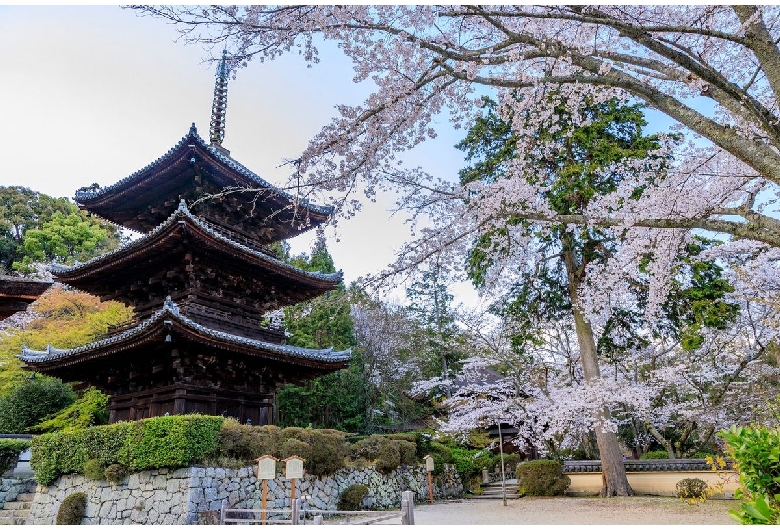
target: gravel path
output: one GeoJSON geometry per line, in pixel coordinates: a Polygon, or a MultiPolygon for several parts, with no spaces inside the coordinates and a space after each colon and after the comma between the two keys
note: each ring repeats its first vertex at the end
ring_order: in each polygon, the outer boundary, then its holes
{"type": "Polygon", "coordinates": [[[697,524],[718,525],[739,524],[729,517],[727,511],[738,506],[738,501],[710,500],[698,505],[689,505],[677,499],[664,497],[639,496],[628,498],[569,497],[525,498],[508,500],[505,508],[501,500],[460,500],[431,505],[421,504],[415,506],[415,523],[425,525],[461,525],[548,524],[606,525],[610,524],[631,525],[693,525],[697,524]]]}

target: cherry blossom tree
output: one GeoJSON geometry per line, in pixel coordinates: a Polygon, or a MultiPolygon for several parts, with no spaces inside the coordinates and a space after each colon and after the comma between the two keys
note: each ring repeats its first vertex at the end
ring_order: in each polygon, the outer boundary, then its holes
{"type": "MultiPolygon", "coordinates": [[[[463,272],[464,258],[483,234],[502,232],[506,242],[493,256],[485,277],[485,288],[496,294],[509,289],[516,280],[517,264],[529,255],[524,223],[597,227],[626,243],[609,260],[589,263],[587,276],[598,280],[580,285],[571,298],[587,326],[603,327],[626,288],[625,272],[652,255],[646,267],[651,277],[648,311],[653,314],[665,300],[671,265],[691,229],[706,229],[753,241],[748,250],[756,255],[754,285],[769,281],[777,265],[780,224],[769,212],[780,177],[778,92],[780,88],[780,54],[777,47],[779,7],[773,6],[290,6],[206,7],[145,7],[140,10],[175,23],[185,40],[217,47],[227,46],[236,66],[273,59],[284,53],[299,52],[308,63],[319,62],[318,42],[331,39],[353,61],[356,83],[369,80],[376,88],[362,105],[338,107],[339,116],[321,130],[294,162],[292,181],[302,196],[315,190],[348,217],[359,209],[358,189],[371,198],[380,190],[391,189],[399,194],[399,206],[431,221],[401,252],[392,270],[406,270],[444,252],[457,259],[442,259],[455,273],[463,272]],[[538,154],[550,148],[535,132],[560,128],[558,108],[564,104],[572,111],[613,99],[641,101],[676,120],[687,141],[662,143],[650,159],[619,160],[609,171],[627,175],[616,188],[588,202],[587,207],[568,213],[539,200],[548,191],[548,182],[536,178],[538,154]],[[435,178],[421,170],[403,170],[398,154],[436,135],[434,120],[447,114],[456,127],[470,125],[480,113],[481,92],[493,90],[501,117],[511,124],[519,155],[508,164],[506,178],[455,186],[450,179],[435,178]]],[[[627,493],[614,477],[608,477],[607,495],[627,493]]]]}

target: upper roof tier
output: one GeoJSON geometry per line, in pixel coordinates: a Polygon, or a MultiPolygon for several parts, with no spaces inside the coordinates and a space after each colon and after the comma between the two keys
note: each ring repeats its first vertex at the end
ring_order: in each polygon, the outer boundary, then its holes
{"type": "Polygon", "coordinates": [[[327,220],[333,211],[333,207],[316,205],[303,198],[298,198],[274,186],[228,156],[217,147],[209,145],[199,136],[194,123],[187,134],[167,153],[144,168],[110,186],[102,188],[96,186],[78,189],[75,196],[76,202],[89,211],[116,224],[141,232],[148,232],[168,218],[178,206],[181,200],[185,200],[195,214],[219,225],[225,226],[262,244],[267,244],[289,238],[319,225],[327,220]]]}

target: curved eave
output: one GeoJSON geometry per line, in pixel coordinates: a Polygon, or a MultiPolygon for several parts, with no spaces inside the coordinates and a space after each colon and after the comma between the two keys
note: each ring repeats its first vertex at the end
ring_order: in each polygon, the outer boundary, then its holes
{"type": "MultiPolygon", "coordinates": [[[[230,157],[222,153],[216,148],[207,144],[198,134],[194,123],[187,134],[165,154],[146,166],[112,185],[104,187],[88,187],[77,190],[74,198],[77,203],[88,209],[97,208],[119,198],[125,193],[169,167],[178,163],[185,157],[194,158],[200,163],[205,164],[233,182],[232,186],[267,189],[273,192],[273,196],[279,200],[292,204],[296,202],[296,197],[273,185],[230,157]]],[[[326,220],[334,211],[333,206],[323,206],[308,202],[308,200],[298,198],[298,207],[304,210],[319,222],[326,220]]]]}
{"type": "Polygon", "coordinates": [[[44,351],[29,350],[25,347],[19,358],[31,368],[42,371],[72,366],[81,363],[109,357],[119,352],[129,350],[147,343],[161,341],[169,329],[175,334],[177,341],[187,341],[208,345],[218,350],[234,352],[284,364],[293,364],[317,370],[331,371],[346,367],[351,359],[351,350],[336,351],[332,349],[316,350],[276,344],[247,338],[208,328],[193,321],[180,313],[177,304],[166,300],[164,307],[143,323],[119,334],[74,349],[57,349],[50,346],[44,351]]]}
{"type": "Polygon", "coordinates": [[[110,270],[124,261],[142,256],[147,252],[154,252],[154,246],[173,236],[176,232],[182,230],[182,224],[205,243],[245,262],[293,279],[315,288],[329,290],[335,288],[343,279],[343,272],[331,273],[307,272],[262,252],[239,243],[213,230],[190,212],[182,200],[176,211],[163,223],[150,232],[124,246],[83,263],[72,266],[66,266],[54,263],[48,267],[58,280],[66,283],[73,282],[110,270]]]}
{"type": "Polygon", "coordinates": [[[0,275],[0,297],[5,296],[10,296],[28,299],[32,301],[36,299],[46,291],[53,283],[49,281],[37,280],[10,276],[0,275]]]}

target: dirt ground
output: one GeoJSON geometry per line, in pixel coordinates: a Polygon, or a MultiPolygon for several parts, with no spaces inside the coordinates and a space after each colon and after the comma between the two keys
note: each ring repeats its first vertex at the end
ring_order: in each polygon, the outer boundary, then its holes
{"type": "Polygon", "coordinates": [[[542,524],[575,525],[729,525],[738,523],[729,517],[727,510],[738,507],[738,502],[731,500],[710,500],[697,505],[689,505],[675,498],[643,496],[627,498],[570,497],[525,498],[509,500],[504,508],[502,500],[462,500],[438,503],[433,505],[419,504],[415,506],[415,525],[498,525],[542,524]]]}

